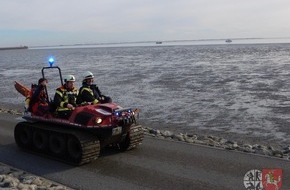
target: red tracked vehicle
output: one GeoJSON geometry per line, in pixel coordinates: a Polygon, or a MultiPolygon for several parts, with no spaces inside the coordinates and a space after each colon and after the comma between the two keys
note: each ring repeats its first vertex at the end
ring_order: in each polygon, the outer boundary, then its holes
{"type": "MultiPolygon", "coordinates": [[[[67,119],[57,118],[53,112],[46,113],[42,116],[38,116],[31,113],[25,113],[23,117],[26,121],[19,122],[15,127],[14,134],[15,141],[19,147],[25,150],[54,158],[73,165],[82,165],[98,158],[101,149],[110,145],[115,145],[122,150],[129,150],[138,146],[143,141],[143,130],[141,126],[137,124],[135,116],[136,113],[130,108],[122,108],[115,103],[107,103],[103,104],[89,105],[76,107],[72,112],[71,116],[67,119]]],[[[28,89],[19,83],[15,82],[15,89],[22,94],[27,94],[28,89]]],[[[60,68],[50,65],[50,67],[44,67],[42,70],[42,76],[45,77],[44,72],[45,69],[58,69],[61,83],[62,85],[62,76],[60,68]]],[[[45,89],[47,96],[47,101],[51,104],[48,97],[47,89],[45,89]]]]}

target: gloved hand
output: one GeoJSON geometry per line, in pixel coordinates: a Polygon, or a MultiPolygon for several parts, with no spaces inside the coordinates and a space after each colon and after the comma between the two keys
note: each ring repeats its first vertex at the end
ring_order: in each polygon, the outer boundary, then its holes
{"type": "Polygon", "coordinates": [[[74,110],[74,106],[71,104],[67,104],[67,108],[72,109],[70,110],[74,110]]]}

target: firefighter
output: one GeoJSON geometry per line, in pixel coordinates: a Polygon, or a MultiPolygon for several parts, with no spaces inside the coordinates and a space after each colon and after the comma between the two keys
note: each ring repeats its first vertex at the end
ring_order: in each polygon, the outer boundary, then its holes
{"type": "Polygon", "coordinates": [[[76,106],[76,100],[78,93],[78,91],[76,87],[74,86],[75,78],[73,75],[68,75],[64,77],[64,85],[56,89],[56,90],[54,98],[54,104],[57,108],[56,109],[56,114],[58,117],[68,119],[66,118],[70,117],[72,111],[76,106]]]}
{"type": "Polygon", "coordinates": [[[112,101],[112,99],[110,97],[103,95],[96,84],[94,84],[94,75],[89,71],[88,71],[84,73],[83,77],[82,86],[79,90],[79,94],[77,100],[77,104],[84,105],[90,104],[105,103],[111,103],[112,101]]]}

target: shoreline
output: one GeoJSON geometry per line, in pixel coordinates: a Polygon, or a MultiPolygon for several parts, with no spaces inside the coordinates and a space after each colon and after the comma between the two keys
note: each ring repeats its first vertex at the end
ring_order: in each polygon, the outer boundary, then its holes
{"type": "Polygon", "coordinates": [[[15,47],[0,47],[0,50],[17,50],[28,49],[28,46],[19,46],[15,47]]]}
{"type": "MultiPolygon", "coordinates": [[[[227,139],[225,138],[210,134],[199,134],[175,133],[169,130],[161,130],[145,126],[143,126],[144,133],[145,135],[160,139],[164,139],[173,141],[177,141],[184,142],[190,144],[195,144],[208,146],[213,147],[220,148],[232,151],[238,151],[263,155],[272,157],[276,157],[281,158],[286,160],[290,160],[290,145],[272,144],[272,145],[267,143],[263,144],[253,143],[236,140],[227,139]]],[[[20,106],[16,105],[10,106],[10,108],[6,108],[0,107],[0,114],[3,113],[22,116],[22,111],[20,111],[20,106]]]]}

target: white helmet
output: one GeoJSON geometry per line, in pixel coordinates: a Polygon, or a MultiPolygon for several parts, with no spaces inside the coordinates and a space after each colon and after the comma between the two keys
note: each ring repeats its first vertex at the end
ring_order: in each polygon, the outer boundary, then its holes
{"type": "Polygon", "coordinates": [[[75,81],[75,77],[72,75],[66,75],[64,78],[64,82],[73,81],[74,82],[75,81]]]}
{"type": "Polygon", "coordinates": [[[83,75],[83,79],[86,80],[86,79],[90,79],[94,78],[94,76],[92,72],[88,71],[86,71],[83,75]]]}

